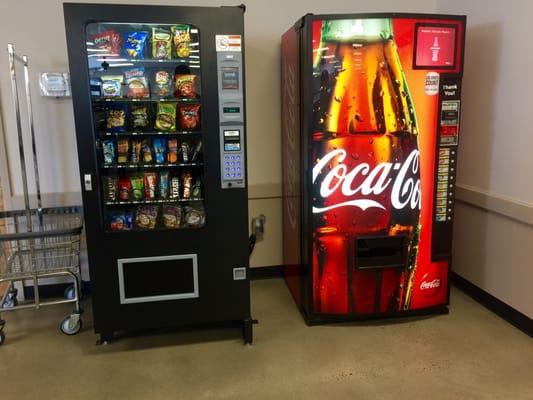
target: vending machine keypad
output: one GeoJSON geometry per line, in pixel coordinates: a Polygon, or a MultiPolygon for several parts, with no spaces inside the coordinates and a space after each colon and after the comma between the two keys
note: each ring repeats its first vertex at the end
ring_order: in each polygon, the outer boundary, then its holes
{"type": "Polygon", "coordinates": [[[246,184],[245,149],[244,104],[243,93],[242,56],[240,51],[218,51],[217,56],[219,107],[220,158],[221,184],[222,189],[244,188],[246,184]]]}

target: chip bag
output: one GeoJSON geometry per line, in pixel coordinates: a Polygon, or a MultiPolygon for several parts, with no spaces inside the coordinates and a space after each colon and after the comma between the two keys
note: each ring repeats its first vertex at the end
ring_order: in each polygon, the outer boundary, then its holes
{"type": "Polygon", "coordinates": [[[192,98],[196,97],[195,83],[196,79],[196,75],[192,74],[181,74],[177,73],[179,74],[175,74],[175,96],[178,97],[192,98]]]}
{"type": "Polygon", "coordinates": [[[155,72],[152,87],[153,96],[161,98],[165,98],[171,96],[171,90],[172,82],[171,73],[165,70],[160,70],[155,72]]]}
{"type": "Polygon", "coordinates": [[[167,205],[163,207],[162,217],[162,221],[164,226],[169,229],[174,229],[179,227],[181,223],[182,214],[182,210],[180,206],[167,205]]]}
{"type": "Polygon", "coordinates": [[[176,56],[180,58],[184,58],[189,57],[191,50],[190,46],[191,42],[190,27],[189,25],[179,24],[181,25],[176,25],[171,28],[172,34],[173,49],[176,56]]]}
{"type": "Polygon", "coordinates": [[[157,111],[155,124],[155,128],[163,131],[171,131],[176,130],[176,103],[170,103],[162,102],[157,104],[157,111]]]}
{"type": "Polygon", "coordinates": [[[140,206],[137,210],[136,217],[135,221],[138,228],[143,229],[154,229],[157,221],[158,210],[158,206],[140,206]]]}
{"type": "Polygon", "coordinates": [[[179,116],[180,128],[186,130],[194,130],[200,127],[200,104],[192,104],[190,105],[180,105],[179,110],[179,116]]]}
{"type": "Polygon", "coordinates": [[[108,131],[115,132],[124,132],[126,129],[126,111],[127,109],[125,104],[112,104],[106,112],[106,127],[108,131]]]}
{"type": "Polygon", "coordinates": [[[172,36],[170,31],[162,28],[154,27],[152,30],[152,57],[156,59],[171,59],[172,47],[171,42],[172,36]]]}
{"type": "Polygon", "coordinates": [[[125,75],[127,88],[127,96],[131,98],[144,98],[149,97],[149,89],[147,80],[145,76],[145,72],[143,67],[138,67],[125,71],[125,75]]]}
{"type": "Polygon", "coordinates": [[[92,36],[91,39],[96,49],[103,50],[99,55],[104,55],[107,57],[120,56],[120,34],[111,30],[102,32],[98,33],[92,36]]]}
{"type": "Polygon", "coordinates": [[[100,77],[101,81],[102,95],[105,97],[122,97],[122,85],[125,78],[121,75],[106,75],[100,77]]]}
{"type": "Polygon", "coordinates": [[[124,49],[126,56],[127,56],[133,59],[144,59],[144,52],[146,41],[148,36],[148,32],[144,31],[140,31],[138,32],[126,32],[124,36],[124,49]]]}
{"type": "Polygon", "coordinates": [[[144,129],[148,128],[149,124],[148,111],[148,107],[145,105],[133,105],[130,110],[131,120],[131,125],[132,129],[144,129]]]}

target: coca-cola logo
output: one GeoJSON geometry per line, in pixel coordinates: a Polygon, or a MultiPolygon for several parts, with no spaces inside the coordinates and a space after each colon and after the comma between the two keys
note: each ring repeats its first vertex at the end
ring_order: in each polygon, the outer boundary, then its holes
{"type": "Polygon", "coordinates": [[[420,290],[425,297],[432,297],[436,295],[439,291],[441,287],[441,279],[437,272],[432,273],[427,273],[422,276],[421,282],[419,286],[420,290]]]}
{"type": "Polygon", "coordinates": [[[367,196],[375,196],[381,194],[392,185],[391,196],[391,204],[396,209],[402,209],[406,207],[421,209],[420,179],[418,178],[419,164],[419,150],[413,150],[402,163],[381,162],[373,168],[367,163],[359,163],[350,172],[344,161],[348,153],[343,149],[335,149],[327,154],[316,163],[312,173],[313,184],[315,184],[318,177],[322,174],[329,163],[335,161],[336,165],[326,173],[320,185],[319,195],[325,200],[338,190],[346,197],[352,197],[351,199],[324,207],[313,206],[313,213],[322,213],[337,208],[349,206],[360,208],[364,211],[370,208],[379,208],[385,210],[384,205],[374,199],[367,198],[367,196]],[[354,187],[355,180],[360,181],[363,176],[363,182],[354,187]],[[398,171],[393,181],[393,171],[398,171]]]}

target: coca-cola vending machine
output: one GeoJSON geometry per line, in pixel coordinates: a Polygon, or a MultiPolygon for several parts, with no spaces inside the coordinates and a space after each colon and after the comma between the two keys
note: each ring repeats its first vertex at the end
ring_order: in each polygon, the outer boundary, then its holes
{"type": "Polygon", "coordinates": [[[305,15],[282,36],[283,231],[285,279],[292,294],[308,323],[435,312],[446,312],[449,301],[449,281],[463,58],[466,16],[393,14],[305,15]]]}

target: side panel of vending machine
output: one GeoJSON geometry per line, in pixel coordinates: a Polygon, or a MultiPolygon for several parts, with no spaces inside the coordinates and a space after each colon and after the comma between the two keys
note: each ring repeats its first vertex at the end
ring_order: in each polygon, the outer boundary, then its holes
{"type": "Polygon", "coordinates": [[[182,7],[84,4],[65,4],[64,8],[87,239],[95,331],[106,341],[116,332],[216,322],[241,322],[246,342],[251,342],[250,293],[248,274],[248,238],[244,74],[243,7],[182,7]]]}
{"type": "Polygon", "coordinates": [[[460,108],[460,92],[463,63],[465,16],[410,14],[359,14],[355,15],[306,15],[282,37],[282,57],[284,168],[284,242],[299,245],[299,264],[286,257],[286,280],[307,321],[312,322],[448,311],[451,240],[460,108]],[[291,81],[289,71],[298,64],[298,89],[286,90],[291,81]],[[299,210],[300,223],[297,229],[290,229],[289,210],[299,210]],[[288,196],[296,186],[301,189],[299,202],[288,196]],[[290,90],[299,94],[299,100],[290,103],[290,90]],[[301,151],[290,151],[296,137],[301,151]],[[299,123],[290,118],[298,107],[299,123]],[[291,168],[296,159],[299,167],[291,168]],[[293,52],[294,43],[300,46],[293,52]]]}

